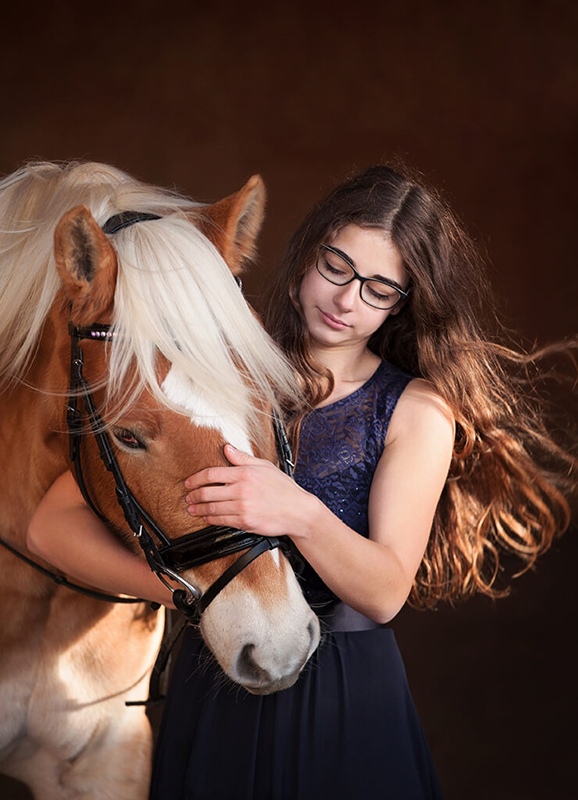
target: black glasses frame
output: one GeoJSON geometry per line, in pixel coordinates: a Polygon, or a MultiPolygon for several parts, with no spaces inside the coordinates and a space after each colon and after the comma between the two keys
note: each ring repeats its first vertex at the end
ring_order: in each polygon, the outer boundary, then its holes
{"type": "Polygon", "coordinates": [[[400,301],[408,298],[411,289],[405,291],[386,279],[380,278],[368,278],[364,277],[359,274],[350,260],[345,254],[329,245],[320,245],[320,250],[327,250],[337,256],[349,266],[354,275],[348,280],[342,283],[332,280],[319,269],[319,252],[316,262],[316,269],[323,278],[334,285],[343,286],[347,285],[356,279],[360,281],[359,295],[362,301],[371,307],[380,310],[390,310],[396,307],[400,301]],[[396,291],[400,295],[393,305],[386,308],[373,304],[364,298],[362,293],[364,284],[370,282],[383,284],[396,291]]]}

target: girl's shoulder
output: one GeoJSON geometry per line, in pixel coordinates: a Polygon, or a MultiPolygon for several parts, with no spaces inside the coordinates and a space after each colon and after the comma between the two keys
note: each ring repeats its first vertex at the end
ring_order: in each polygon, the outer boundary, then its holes
{"type": "Polygon", "coordinates": [[[402,434],[406,439],[411,432],[411,436],[436,435],[447,437],[451,431],[452,441],[455,434],[455,419],[449,404],[439,393],[430,381],[420,378],[410,378],[400,395],[390,421],[387,438],[387,444],[391,443],[402,434]]]}

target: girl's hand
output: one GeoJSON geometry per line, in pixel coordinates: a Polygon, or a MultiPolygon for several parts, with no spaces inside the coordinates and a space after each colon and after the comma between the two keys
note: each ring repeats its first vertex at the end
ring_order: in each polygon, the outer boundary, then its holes
{"type": "Polygon", "coordinates": [[[301,521],[307,519],[307,509],[314,497],[301,488],[288,476],[268,461],[254,457],[227,444],[224,449],[225,455],[233,467],[211,467],[194,474],[184,482],[189,492],[185,500],[189,503],[188,512],[193,516],[200,516],[209,524],[228,526],[267,536],[289,535],[300,529],[301,521]]]}

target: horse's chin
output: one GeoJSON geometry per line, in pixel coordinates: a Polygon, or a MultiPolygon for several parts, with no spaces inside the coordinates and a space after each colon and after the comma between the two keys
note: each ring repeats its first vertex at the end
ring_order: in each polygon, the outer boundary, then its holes
{"type": "Polygon", "coordinates": [[[289,676],[287,676],[274,682],[261,685],[255,685],[253,686],[245,684],[242,686],[250,693],[256,695],[268,695],[291,687],[296,682],[299,677],[301,670],[299,670],[289,676]]]}

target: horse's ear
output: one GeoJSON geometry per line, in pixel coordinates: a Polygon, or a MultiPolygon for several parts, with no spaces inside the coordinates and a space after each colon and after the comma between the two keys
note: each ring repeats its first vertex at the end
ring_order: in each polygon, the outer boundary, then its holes
{"type": "Polygon", "coordinates": [[[92,323],[109,308],[113,300],[116,282],[117,266],[116,254],[112,246],[86,206],[77,206],[64,215],[56,227],[54,239],[56,264],[66,292],[72,303],[71,319],[77,325],[87,325],[92,323]]]}
{"type": "Polygon", "coordinates": [[[266,195],[264,183],[259,175],[253,175],[241,190],[211,205],[202,208],[200,215],[196,217],[195,223],[199,225],[202,231],[218,249],[234,275],[240,274],[246,261],[254,256],[257,237],[263,221],[266,195]]]}

